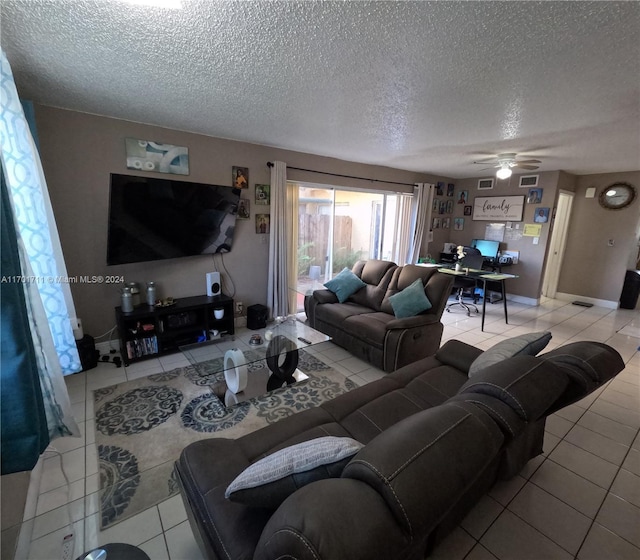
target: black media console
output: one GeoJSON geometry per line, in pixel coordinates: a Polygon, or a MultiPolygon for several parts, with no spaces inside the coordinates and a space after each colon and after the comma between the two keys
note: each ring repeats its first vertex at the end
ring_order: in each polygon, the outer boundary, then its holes
{"type": "Polygon", "coordinates": [[[234,334],[234,310],[233,299],[227,296],[221,295],[212,297],[206,296],[198,296],[176,299],[176,303],[170,306],[161,307],[157,306],[139,305],[131,313],[123,313],[121,307],[115,308],[117,326],[119,331],[121,355],[125,366],[138,361],[176,352],[180,346],[215,338],[211,331],[218,331],[217,336],[222,337],[234,334]],[[214,310],[224,310],[223,318],[215,319],[214,310]]]}

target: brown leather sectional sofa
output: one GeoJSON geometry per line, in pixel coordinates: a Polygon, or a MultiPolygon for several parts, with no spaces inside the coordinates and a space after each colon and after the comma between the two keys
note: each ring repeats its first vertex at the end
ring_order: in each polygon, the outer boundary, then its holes
{"type": "Polygon", "coordinates": [[[191,525],[204,555],[209,559],[390,560],[423,559],[449,533],[497,480],[513,477],[529,460],[542,452],[546,416],[590,393],[625,368],[621,357],[613,348],[597,342],[575,342],[539,356],[519,355],[494,364],[468,377],[470,365],[483,351],[458,341],[449,341],[433,356],[417,361],[375,382],[355,389],[322,405],[287,418],[236,440],[212,438],[185,447],[175,467],[191,525]],[[319,480],[295,490],[276,510],[229,502],[224,496],[227,485],[252,463],[276,451],[298,443],[327,435],[348,436],[364,444],[338,477],[319,480]]]}
{"type": "Polygon", "coordinates": [[[443,329],[440,320],[451,291],[454,277],[438,273],[437,269],[414,265],[399,266],[391,261],[371,260],[357,262],[351,270],[367,285],[348,298],[344,303],[340,303],[334,293],[325,289],[317,290],[305,298],[305,312],[310,326],[332,337],[333,342],[347,349],[354,355],[387,372],[393,371],[405,365],[434,354],[440,345],[443,329]],[[431,309],[413,317],[397,319],[388,298],[409,286],[418,278],[422,279],[425,289],[425,293],[432,305],[431,309]]]}

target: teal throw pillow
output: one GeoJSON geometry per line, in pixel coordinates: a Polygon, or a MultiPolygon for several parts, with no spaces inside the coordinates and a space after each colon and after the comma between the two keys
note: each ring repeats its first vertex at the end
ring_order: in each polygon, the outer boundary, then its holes
{"type": "Polygon", "coordinates": [[[514,356],[521,355],[528,355],[535,356],[543,349],[547,346],[552,337],[551,331],[524,334],[504,340],[496,344],[484,352],[471,364],[468,374],[470,378],[477,373],[489,366],[514,356]]]}
{"type": "Polygon", "coordinates": [[[342,303],[348,299],[348,297],[366,285],[361,279],[350,270],[345,267],[339,274],[324,284],[325,287],[336,295],[340,303],[342,303]]]}
{"type": "Polygon", "coordinates": [[[417,279],[410,285],[403,290],[389,297],[389,301],[393,309],[396,318],[402,318],[411,317],[416,315],[431,308],[432,305],[425,293],[422,279],[417,279]]]}

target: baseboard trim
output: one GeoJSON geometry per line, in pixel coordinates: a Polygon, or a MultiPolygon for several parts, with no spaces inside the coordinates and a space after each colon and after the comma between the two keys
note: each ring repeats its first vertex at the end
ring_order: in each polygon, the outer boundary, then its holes
{"type": "Polygon", "coordinates": [[[565,293],[557,292],[554,299],[571,302],[578,300],[590,303],[596,306],[612,309],[617,309],[619,306],[619,302],[595,298],[586,297],[582,295],[578,295],[565,293]]]}
{"type": "Polygon", "coordinates": [[[534,306],[538,306],[540,303],[540,299],[533,298],[517,295],[511,294],[507,294],[507,300],[526,305],[534,306]]]}

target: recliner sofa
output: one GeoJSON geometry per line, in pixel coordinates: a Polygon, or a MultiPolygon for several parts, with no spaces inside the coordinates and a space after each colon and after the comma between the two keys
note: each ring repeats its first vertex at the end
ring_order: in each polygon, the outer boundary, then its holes
{"type": "Polygon", "coordinates": [[[193,532],[206,558],[234,560],[296,559],[301,560],[404,560],[423,559],[453,529],[498,479],[509,479],[519,472],[526,462],[542,452],[546,416],[584,397],[622,370],[625,362],[613,348],[597,342],[575,342],[538,356],[517,355],[468,374],[475,360],[484,352],[454,339],[448,342],[433,356],[417,361],[377,381],[358,388],[314,408],[301,412],[236,440],[213,438],[187,445],[176,464],[177,476],[193,532]],[[298,443],[329,435],[350,437],[364,444],[338,477],[315,481],[294,491],[275,509],[248,506],[225,499],[225,489],[241,472],[261,458],[298,443]]]}
{"type": "Polygon", "coordinates": [[[351,295],[345,302],[340,303],[335,293],[325,289],[315,291],[305,298],[305,311],[310,326],[332,337],[333,342],[348,350],[354,355],[385,371],[390,372],[420,359],[434,354],[440,345],[443,329],[441,318],[454,281],[452,276],[439,273],[435,268],[412,265],[399,266],[389,261],[371,259],[357,262],[351,270],[367,285],[351,295]],[[425,293],[432,306],[429,310],[412,317],[396,318],[389,298],[408,287],[418,278],[423,281],[425,293]]]}

